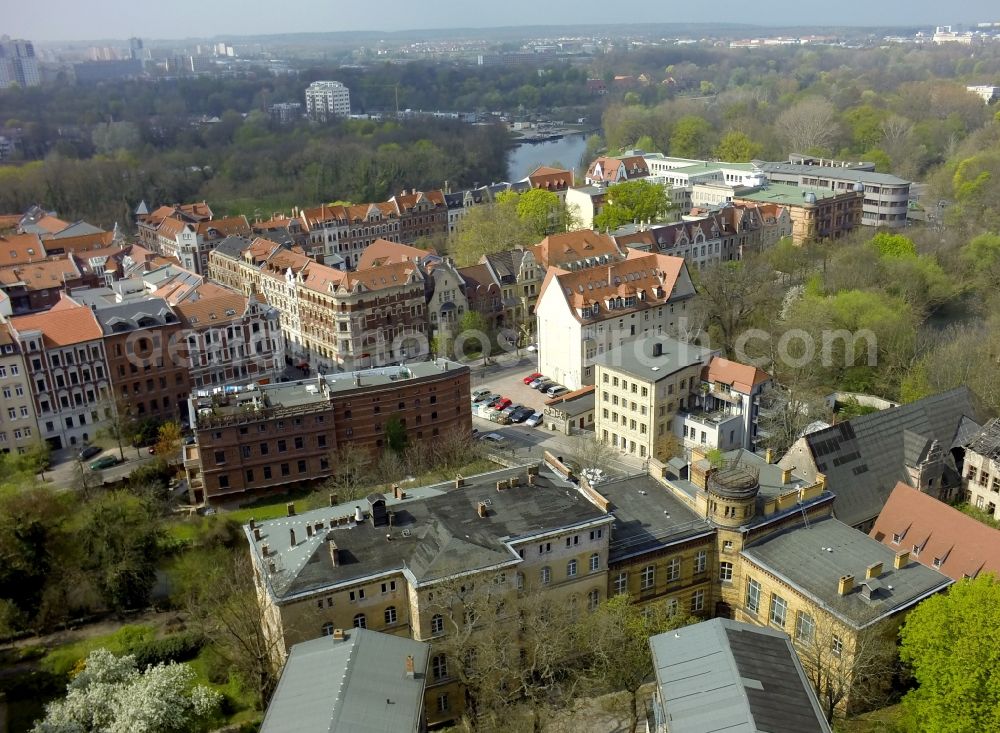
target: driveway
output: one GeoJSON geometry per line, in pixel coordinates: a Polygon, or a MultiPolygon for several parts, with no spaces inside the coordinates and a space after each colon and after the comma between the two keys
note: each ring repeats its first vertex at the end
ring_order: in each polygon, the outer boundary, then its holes
{"type": "MultiPolygon", "coordinates": [[[[128,446],[124,447],[125,462],[106,469],[95,471],[90,469],[90,464],[104,456],[120,457],[118,446],[111,448],[105,448],[101,452],[83,461],[84,468],[92,485],[107,482],[114,482],[122,479],[141,466],[155,460],[156,456],[148,455],[148,448],[141,448],[138,454],[135,448],[128,446]]],[[[76,481],[76,476],[79,448],[53,451],[51,458],[51,468],[45,472],[45,478],[59,488],[72,488],[76,481]]]]}

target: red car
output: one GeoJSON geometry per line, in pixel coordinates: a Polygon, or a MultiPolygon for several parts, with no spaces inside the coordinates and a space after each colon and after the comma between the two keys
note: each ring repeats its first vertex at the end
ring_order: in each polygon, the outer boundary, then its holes
{"type": "Polygon", "coordinates": [[[497,410],[503,410],[510,406],[512,402],[509,398],[503,397],[501,400],[493,405],[493,408],[497,410]]]}
{"type": "Polygon", "coordinates": [[[542,376],[541,373],[535,373],[531,374],[527,376],[522,380],[524,384],[528,384],[538,378],[542,376]]]}

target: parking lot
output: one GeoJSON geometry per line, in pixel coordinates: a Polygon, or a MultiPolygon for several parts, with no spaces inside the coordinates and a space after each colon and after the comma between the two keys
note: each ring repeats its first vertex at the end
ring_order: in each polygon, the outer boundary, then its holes
{"type": "Polygon", "coordinates": [[[499,371],[473,377],[472,384],[473,389],[485,388],[510,399],[513,404],[528,407],[539,413],[543,410],[545,401],[551,398],[539,391],[531,388],[523,383],[523,378],[535,372],[535,368],[530,363],[524,366],[520,364],[505,368],[499,371]]]}

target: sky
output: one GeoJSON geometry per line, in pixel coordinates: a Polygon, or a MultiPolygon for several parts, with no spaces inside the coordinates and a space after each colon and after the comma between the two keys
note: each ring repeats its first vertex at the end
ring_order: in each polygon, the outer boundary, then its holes
{"type": "Polygon", "coordinates": [[[39,4],[0,0],[0,8],[7,4],[0,32],[34,41],[142,38],[160,39],[362,30],[391,31],[444,28],[617,23],[725,22],[778,25],[940,25],[1000,20],[1000,4],[995,0],[905,0],[872,3],[868,0],[839,0],[823,3],[812,0],[769,0],[765,4],[729,1],[706,3],[672,0],[631,0],[618,4],[602,0],[495,0],[475,2],[446,2],[442,0],[380,0],[373,4],[340,0],[170,0],[164,3],[141,0],[40,0],[39,4]],[[615,15],[614,8],[627,9],[627,15],[615,15]]]}

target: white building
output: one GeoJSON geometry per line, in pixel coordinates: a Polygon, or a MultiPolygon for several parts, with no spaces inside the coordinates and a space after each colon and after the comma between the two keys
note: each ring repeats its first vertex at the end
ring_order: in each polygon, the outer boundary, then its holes
{"type": "Polygon", "coordinates": [[[539,294],[536,309],[540,372],[572,390],[595,383],[594,359],[635,336],[659,334],[673,335],[685,326],[685,317],[695,290],[683,258],[630,250],[626,260],[589,268],[569,271],[554,267],[549,268],[539,294]]]}
{"type": "Polygon", "coordinates": [[[3,36],[0,40],[0,88],[7,88],[13,86],[28,87],[41,85],[41,78],[37,59],[32,42],[3,36]]]}
{"type": "Polygon", "coordinates": [[[350,98],[349,89],[342,83],[338,81],[316,81],[309,85],[305,92],[306,108],[307,115],[315,119],[324,120],[334,117],[346,117],[350,115],[350,98]]]}
{"type": "Polygon", "coordinates": [[[976,85],[972,86],[966,86],[967,90],[980,96],[987,105],[998,99],[1000,99],[1000,86],[982,85],[976,85]]]}

